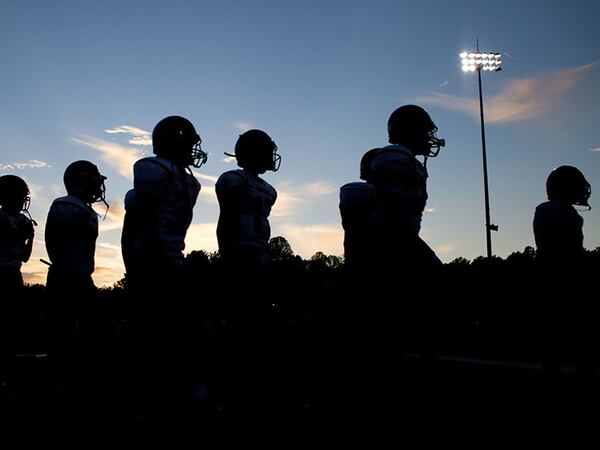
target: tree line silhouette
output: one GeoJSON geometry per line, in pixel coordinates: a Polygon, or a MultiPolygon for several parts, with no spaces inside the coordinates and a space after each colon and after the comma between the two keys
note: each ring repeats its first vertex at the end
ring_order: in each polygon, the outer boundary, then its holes
{"type": "MultiPolygon", "coordinates": [[[[345,267],[343,258],[318,252],[307,260],[296,255],[285,237],[277,236],[268,241],[272,261],[268,292],[253,303],[253,313],[244,320],[255,331],[242,334],[260,348],[245,349],[245,356],[231,346],[239,346],[239,337],[234,325],[240,306],[228,300],[228,287],[232,282],[218,252],[193,251],[185,256],[186,268],[195,289],[183,305],[164,299],[162,306],[166,320],[177,320],[188,346],[176,355],[185,360],[186,370],[195,376],[194,382],[209,393],[195,393],[201,403],[210,400],[223,401],[236,381],[223,381],[227,372],[237,369],[254,383],[263,383],[258,397],[249,400],[260,403],[269,396],[284,395],[286,404],[317,404],[337,395],[336,402],[348,401],[348,388],[362,373],[361,395],[368,397],[382,385],[381,373],[397,374],[394,368],[407,354],[432,355],[455,355],[536,363],[544,362],[550,344],[553,357],[563,364],[597,366],[598,308],[590,294],[583,294],[600,266],[600,248],[585,252],[584,263],[577,269],[582,289],[574,285],[570,295],[559,300],[560,315],[552,317],[552,331],[542,334],[552,300],[534,295],[543,283],[548,283],[531,246],[504,258],[458,258],[447,264],[433,277],[424,276],[416,289],[390,292],[385,299],[367,296],[359,288],[349,295],[347,286],[356,286],[345,267]],[[254,377],[248,374],[251,365],[263,366],[254,377]],[[223,361],[224,352],[228,358],[243,358],[246,365],[239,367],[240,359],[223,361]]],[[[4,343],[9,343],[11,359],[1,373],[18,399],[52,396],[51,370],[44,368],[43,356],[48,350],[48,304],[45,286],[27,285],[18,300],[5,302],[13,321],[3,327],[4,343]],[[35,361],[35,355],[42,355],[42,360],[35,361]]],[[[131,404],[130,389],[140,383],[140,373],[129,372],[131,325],[138,311],[131,299],[126,276],[110,287],[100,288],[94,309],[96,317],[94,352],[91,370],[95,371],[93,391],[104,393],[116,403],[131,404]]],[[[377,282],[371,272],[358,282],[363,285],[377,282]]],[[[88,392],[82,401],[97,405],[88,392]]],[[[239,396],[227,406],[241,402],[239,396]]],[[[178,386],[183,380],[169,380],[178,386]]]]}

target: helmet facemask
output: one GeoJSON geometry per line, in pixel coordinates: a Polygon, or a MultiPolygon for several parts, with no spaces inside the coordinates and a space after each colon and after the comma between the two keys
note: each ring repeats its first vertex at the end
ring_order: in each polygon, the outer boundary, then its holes
{"type": "Polygon", "coordinates": [[[33,224],[35,226],[37,226],[37,222],[33,219],[29,211],[29,208],[31,203],[31,199],[29,195],[29,190],[26,195],[23,199],[22,205],[21,212],[27,216],[33,224]]]}
{"type": "Polygon", "coordinates": [[[208,154],[201,149],[201,145],[202,139],[198,136],[198,140],[193,146],[191,150],[190,157],[191,162],[188,164],[195,168],[199,168],[207,162],[208,154]]]}
{"type": "Polygon", "coordinates": [[[590,183],[586,179],[581,187],[581,191],[576,200],[575,205],[582,206],[588,208],[584,210],[588,211],[591,210],[591,206],[590,206],[588,201],[591,196],[591,187],[590,183]]]}
{"type": "Polygon", "coordinates": [[[105,197],[106,193],[105,180],[108,178],[98,173],[99,177],[100,178],[96,178],[96,189],[93,196],[94,198],[93,202],[101,201],[106,207],[105,212],[103,219],[103,221],[106,217],[110,208],[110,207],[105,197]]]}
{"type": "Polygon", "coordinates": [[[429,149],[429,152],[423,156],[428,157],[434,157],[438,156],[440,149],[445,146],[445,139],[441,139],[437,137],[437,132],[438,128],[434,124],[434,126],[431,130],[427,132],[427,145],[429,149]]]}
{"type": "Polygon", "coordinates": [[[279,170],[281,162],[281,157],[282,156],[277,153],[278,148],[276,144],[274,143],[272,144],[274,145],[273,152],[273,156],[272,154],[273,159],[272,166],[269,170],[275,172],[279,170]]]}

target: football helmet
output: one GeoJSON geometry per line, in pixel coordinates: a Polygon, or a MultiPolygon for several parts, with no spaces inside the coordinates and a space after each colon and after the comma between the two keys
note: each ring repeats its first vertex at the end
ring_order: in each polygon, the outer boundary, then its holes
{"type": "Polygon", "coordinates": [[[371,178],[372,174],[372,169],[371,164],[373,159],[379,148],[375,148],[366,152],[361,159],[360,164],[360,179],[368,182],[371,178]]]}
{"type": "Polygon", "coordinates": [[[268,170],[275,172],[279,169],[281,161],[281,156],[277,153],[278,147],[268,134],[261,130],[253,129],[245,132],[239,136],[235,146],[235,154],[224,153],[228,156],[234,156],[237,160],[238,166],[242,168],[259,171],[257,172],[261,174],[268,170]]]}
{"type": "Polygon", "coordinates": [[[564,165],[553,170],[549,175],[546,182],[546,190],[549,201],[563,201],[575,205],[587,207],[589,211],[591,207],[588,202],[591,195],[591,187],[589,183],[585,178],[582,172],[574,166],[564,165]]]}
{"type": "Polygon", "coordinates": [[[191,122],[185,118],[180,116],[169,116],[158,122],[152,132],[153,152],[158,156],[167,159],[175,163],[187,167],[191,166],[197,168],[201,167],[207,160],[207,155],[201,148],[201,139],[191,122]]]}
{"type": "Polygon", "coordinates": [[[16,212],[26,212],[27,214],[30,204],[30,192],[27,183],[20,177],[13,175],[5,175],[0,177],[0,205],[16,212]]]}
{"type": "Polygon", "coordinates": [[[439,153],[441,147],[445,146],[445,139],[438,138],[436,133],[438,129],[428,114],[423,108],[416,105],[405,105],[396,109],[390,116],[388,120],[388,134],[390,144],[396,144],[405,145],[415,154],[427,157],[436,157],[439,153]]]}
{"type": "Polygon", "coordinates": [[[72,163],[65,169],[63,180],[68,194],[73,195],[81,199],[85,203],[90,204],[101,201],[109,208],[104,196],[106,191],[105,184],[106,176],[102,175],[95,164],[85,160],[80,160],[72,163]]]}

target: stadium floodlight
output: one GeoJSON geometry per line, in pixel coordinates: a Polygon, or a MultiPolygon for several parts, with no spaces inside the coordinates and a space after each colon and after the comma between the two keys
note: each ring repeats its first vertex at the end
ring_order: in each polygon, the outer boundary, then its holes
{"type": "Polygon", "coordinates": [[[472,72],[477,71],[478,76],[479,98],[481,126],[482,151],[484,186],[485,218],[487,257],[492,257],[491,231],[498,231],[498,226],[490,223],[490,217],[489,192],[488,184],[487,162],[485,136],[484,115],[481,75],[481,71],[489,71],[496,72],[501,70],[501,53],[480,52],[478,40],[477,41],[477,52],[467,51],[462,51],[459,55],[462,65],[463,72],[472,72]]]}
{"type": "Polygon", "coordinates": [[[462,70],[465,72],[470,72],[483,70],[486,71],[501,71],[501,53],[490,53],[482,52],[470,53],[463,51],[459,56],[462,62],[462,70]]]}

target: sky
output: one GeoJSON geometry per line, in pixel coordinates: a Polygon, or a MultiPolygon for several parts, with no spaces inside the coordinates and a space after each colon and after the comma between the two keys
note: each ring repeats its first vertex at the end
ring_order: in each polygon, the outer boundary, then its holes
{"type": "MultiPolygon", "coordinates": [[[[108,216],[100,224],[94,279],[98,285],[110,285],[124,276],[119,244],[125,194],[132,186],[132,163],[152,153],[150,133],[160,118],[180,114],[193,122],[210,157],[207,164],[194,172],[203,186],[186,242],[186,250],[216,251],[217,203],[213,185],[220,174],[237,166],[222,153],[231,152],[239,133],[251,128],[264,129],[276,142],[283,159],[280,170],[264,177],[280,195],[270,217],[272,236],[285,236],[296,253],[307,259],[318,251],[341,256],[343,235],[338,208],[340,185],[358,180],[359,161],[364,151],[387,144],[387,118],[401,104],[416,103],[427,109],[447,144],[436,159],[429,159],[428,202],[420,234],[446,263],[460,256],[470,259],[485,254],[483,180],[477,74],[461,72],[458,53],[474,49],[479,38],[480,50],[502,53],[503,71],[482,73],[491,215],[500,230],[492,234],[493,254],[503,257],[534,243],[532,221],[535,206],[545,200],[545,180],[552,169],[566,163],[580,168],[592,186],[591,211],[583,212],[586,249],[600,247],[600,2],[593,0],[418,1],[378,0],[253,1],[5,0],[0,3],[0,175],[11,173],[25,178],[32,192],[31,214],[38,223],[32,259],[21,268],[27,283],[45,282],[46,268],[38,259],[47,259],[44,241],[46,214],[53,199],[66,194],[61,179],[67,164],[80,159],[92,160],[107,177],[108,216]]],[[[104,216],[104,206],[96,204],[98,213],[104,216]]]]}

